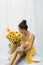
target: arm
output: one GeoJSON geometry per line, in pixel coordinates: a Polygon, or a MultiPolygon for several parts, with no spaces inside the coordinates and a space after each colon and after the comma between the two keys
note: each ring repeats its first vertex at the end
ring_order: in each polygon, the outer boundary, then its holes
{"type": "Polygon", "coordinates": [[[23,50],[26,51],[32,48],[34,40],[35,40],[35,36],[33,34],[30,40],[30,45],[25,49],[23,50]]]}
{"type": "Polygon", "coordinates": [[[25,45],[22,45],[21,49],[18,50],[22,52],[23,52],[27,51],[32,48],[34,40],[35,40],[35,36],[33,34],[30,40],[30,45],[25,49],[22,47],[25,45]]]}

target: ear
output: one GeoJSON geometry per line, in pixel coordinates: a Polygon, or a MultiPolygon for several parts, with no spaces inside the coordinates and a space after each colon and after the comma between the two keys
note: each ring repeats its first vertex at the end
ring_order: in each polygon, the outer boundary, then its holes
{"type": "Polygon", "coordinates": [[[25,29],[22,30],[25,31],[25,29]]]}

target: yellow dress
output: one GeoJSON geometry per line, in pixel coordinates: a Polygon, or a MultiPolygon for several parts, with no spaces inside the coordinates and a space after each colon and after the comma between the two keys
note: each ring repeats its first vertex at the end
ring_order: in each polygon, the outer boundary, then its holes
{"type": "MultiPolygon", "coordinates": [[[[36,63],[38,61],[32,60],[32,55],[33,57],[36,53],[35,47],[32,47],[31,49],[26,52],[26,54],[25,59],[27,63],[36,63]]],[[[25,43],[21,38],[21,42],[25,45],[29,46],[30,44],[30,42],[32,34],[31,33],[29,38],[25,43]]],[[[10,60],[12,60],[14,54],[11,54],[10,56],[10,60]]]]}
{"type": "MultiPolygon", "coordinates": [[[[26,54],[25,59],[27,63],[36,63],[38,61],[32,60],[32,55],[33,57],[36,53],[35,47],[32,47],[31,49],[26,52],[26,54]]],[[[26,45],[29,46],[30,44],[30,42],[32,35],[31,33],[29,39],[25,42],[22,40],[21,42],[26,45]]]]}

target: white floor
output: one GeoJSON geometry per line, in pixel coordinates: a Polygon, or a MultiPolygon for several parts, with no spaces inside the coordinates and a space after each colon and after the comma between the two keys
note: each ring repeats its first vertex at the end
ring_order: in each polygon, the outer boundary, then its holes
{"type": "MultiPolygon", "coordinates": [[[[0,43],[1,41],[0,46],[0,65],[8,65],[9,62],[8,58],[9,60],[9,52],[8,41],[7,40],[3,38],[4,39],[0,39],[0,43]],[[5,42],[5,40],[6,40],[6,41],[5,42]]],[[[43,65],[43,55],[42,50],[43,46],[42,49],[40,46],[40,49],[38,44],[35,44],[36,50],[37,50],[37,54],[33,57],[33,59],[38,60],[42,61],[41,62],[36,64],[28,64],[23,60],[19,63],[17,64],[20,65],[41,65],[42,64],[43,65]]]]}

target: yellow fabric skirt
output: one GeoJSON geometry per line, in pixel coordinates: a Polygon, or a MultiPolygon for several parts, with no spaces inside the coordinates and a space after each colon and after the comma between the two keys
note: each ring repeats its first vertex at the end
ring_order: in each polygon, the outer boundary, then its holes
{"type": "MultiPolygon", "coordinates": [[[[32,55],[33,57],[36,53],[35,47],[32,47],[31,49],[26,52],[25,61],[28,63],[36,63],[38,61],[32,60],[32,55]]],[[[10,61],[13,59],[14,55],[14,53],[10,54],[10,61]]]]}
{"type": "Polygon", "coordinates": [[[31,49],[26,52],[26,54],[25,59],[27,63],[35,63],[37,61],[32,60],[32,55],[33,57],[36,53],[36,51],[35,47],[32,47],[31,49]]]}

